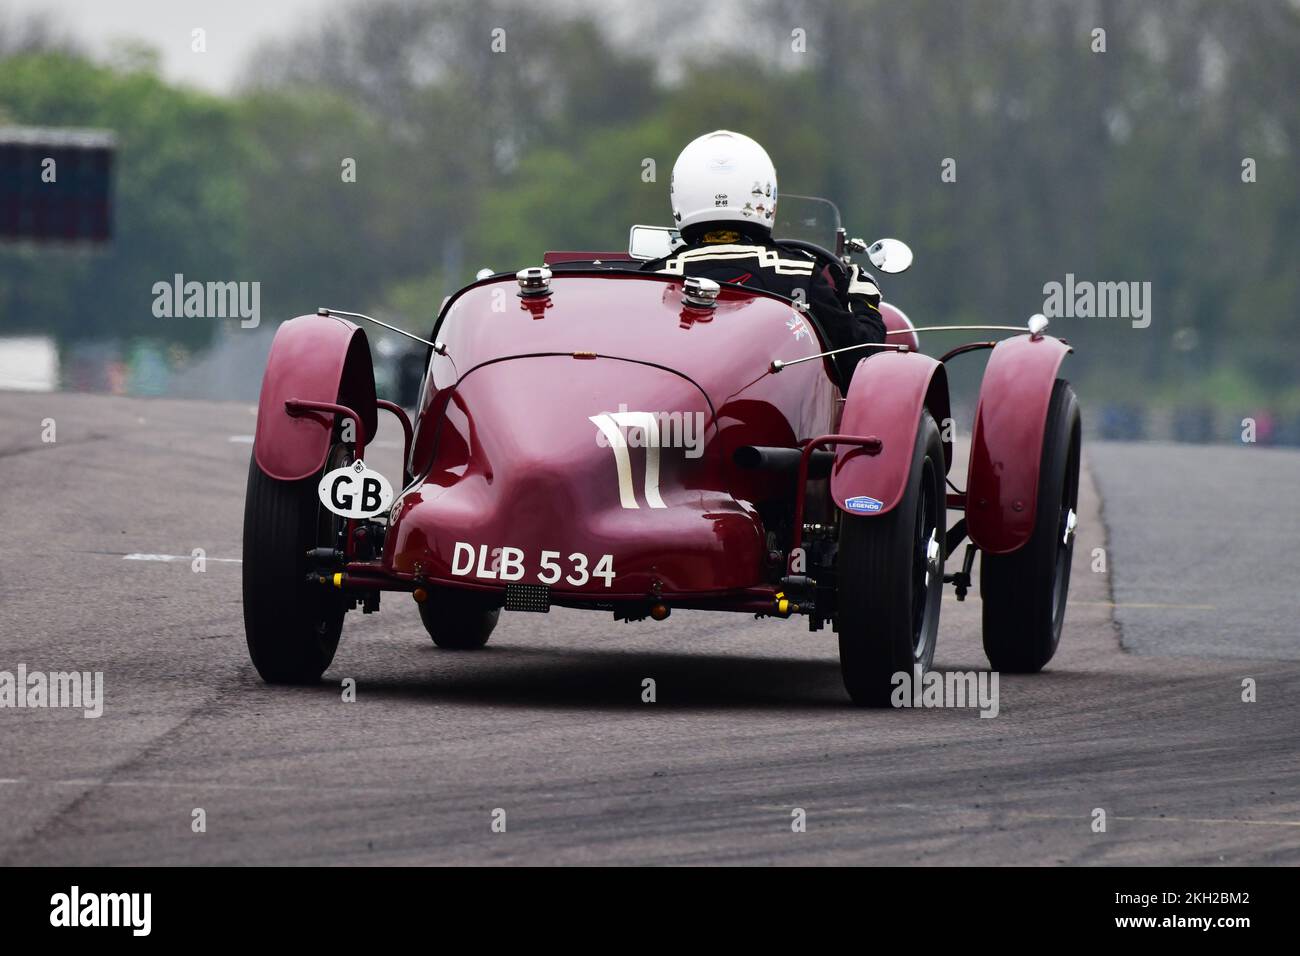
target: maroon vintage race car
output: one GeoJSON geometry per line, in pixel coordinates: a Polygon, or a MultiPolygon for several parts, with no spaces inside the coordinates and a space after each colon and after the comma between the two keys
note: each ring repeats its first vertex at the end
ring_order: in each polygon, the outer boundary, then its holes
{"type": "MultiPolygon", "coordinates": [[[[410,592],[436,646],[452,649],[481,648],[503,611],[538,613],[557,605],[603,612],[623,621],[664,620],[673,609],[708,609],[783,618],[801,614],[814,631],[829,623],[837,633],[844,683],[855,704],[887,706],[898,673],[918,674],[933,661],[944,583],[965,598],[976,553],[982,551],[983,642],[993,669],[1026,673],[1041,670],[1056,650],[1064,618],[1076,518],[1081,431],[1078,404],[1059,367],[1070,349],[1036,315],[1022,334],[961,345],[936,358],[920,352],[917,330],[898,308],[885,304],[888,345],[864,348],[848,394],[841,394],[825,338],[803,304],[749,288],[637,271],[656,230],[634,227],[631,253],[548,253],[543,267],[485,275],[447,300],[434,326],[413,428],[403,408],[378,398],[365,330],[328,309],[286,321],[275,336],[262,387],[244,515],[243,590],[247,644],[258,674],[271,683],[316,682],[332,661],[348,609],[377,610],[381,591],[410,592]],[[974,421],[964,491],[954,481],[946,362],[975,350],[990,350],[974,421]],[[407,437],[401,486],[393,488],[362,461],[381,409],[400,419],[407,437]],[[967,540],[961,568],[945,575],[945,558],[967,540]],[[965,512],[950,528],[949,510],[965,512]]],[[[893,239],[869,247],[838,229],[831,248],[792,239],[830,271],[844,269],[850,251],[866,252],[881,272],[907,267],[912,253],[893,239]]]]}

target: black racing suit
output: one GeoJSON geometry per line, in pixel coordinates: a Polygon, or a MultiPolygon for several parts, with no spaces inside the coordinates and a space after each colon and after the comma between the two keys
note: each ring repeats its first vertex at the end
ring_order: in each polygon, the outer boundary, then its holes
{"type": "MultiPolygon", "coordinates": [[[[687,245],[667,257],[645,263],[643,270],[707,278],[751,287],[808,303],[814,320],[828,338],[828,348],[837,349],[861,343],[885,343],[885,327],[879,311],[880,293],[873,280],[850,264],[844,289],[838,287],[827,268],[819,266],[815,257],[800,250],[782,249],[765,233],[743,233],[728,225],[706,224],[683,231],[687,245]]],[[[845,393],[848,389],[851,375],[858,362],[876,350],[857,349],[833,357],[845,393]]]]}

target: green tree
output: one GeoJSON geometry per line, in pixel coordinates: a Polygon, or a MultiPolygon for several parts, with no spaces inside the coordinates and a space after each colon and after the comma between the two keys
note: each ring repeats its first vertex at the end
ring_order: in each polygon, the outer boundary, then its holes
{"type": "Polygon", "coordinates": [[[178,273],[199,281],[242,279],[245,193],[238,167],[246,146],[231,104],[212,96],[168,86],[149,70],[118,71],[67,54],[25,54],[0,60],[0,98],[11,121],[23,125],[108,128],[116,133],[119,145],[114,178],[114,239],[105,249],[90,251],[62,250],[44,247],[0,248],[0,318],[6,331],[44,331],[63,339],[142,334],[199,345],[211,338],[211,322],[193,319],[157,319],[153,314],[153,285],[178,273]]]}

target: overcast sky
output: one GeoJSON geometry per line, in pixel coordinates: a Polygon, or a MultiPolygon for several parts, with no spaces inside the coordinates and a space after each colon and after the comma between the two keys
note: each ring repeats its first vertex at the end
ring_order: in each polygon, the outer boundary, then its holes
{"type": "MultiPolygon", "coordinates": [[[[289,38],[298,33],[313,33],[323,19],[366,0],[0,0],[0,23],[42,14],[49,16],[58,34],[67,33],[96,57],[105,57],[119,40],[141,40],[159,52],[164,78],[223,93],[232,91],[252,52],[267,40],[289,38]],[[206,30],[206,52],[193,52],[191,34],[196,27],[206,30]]],[[[691,51],[723,44],[734,46],[738,38],[733,29],[748,0],[712,0],[707,4],[686,2],[670,7],[653,0],[522,0],[563,14],[586,13],[595,16],[615,43],[643,45],[647,18],[672,21],[673,16],[690,16],[689,31],[675,35],[671,50],[659,50],[665,77],[671,75],[675,55],[689,55],[691,51]]]]}
{"type": "Polygon", "coordinates": [[[290,35],[308,26],[325,12],[344,7],[348,0],[0,0],[0,11],[21,17],[35,13],[49,13],[60,28],[70,33],[97,55],[107,52],[115,39],[140,38],[160,51],[165,76],[220,92],[230,89],[250,52],[264,39],[290,35]],[[206,30],[206,54],[191,51],[191,31],[196,28],[206,30]]]}

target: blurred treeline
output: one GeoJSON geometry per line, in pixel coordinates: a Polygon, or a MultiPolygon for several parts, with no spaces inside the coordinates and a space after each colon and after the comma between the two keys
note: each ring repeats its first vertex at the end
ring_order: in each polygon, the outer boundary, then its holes
{"type": "Polygon", "coordinates": [[[182,272],[188,280],[260,280],[264,323],[324,305],[385,312],[426,330],[442,299],[485,265],[504,270],[537,263],[546,248],[623,248],[630,222],[668,222],[667,179],[678,149],[697,134],[721,126],[755,135],[776,159],[783,191],[836,199],[852,235],[904,237],[918,254],[911,272],[885,281],[885,292],[919,323],[1018,322],[1043,307],[1043,283],[1066,278],[1153,283],[1152,324],[1139,330],[1123,319],[1057,319],[1052,330],[1079,346],[1074,377],[1109,399],[1300,410],[1300,190],[1296,173],[1300,133],[1300,6],[1292,0],[910,0],[559,5],[479,0],[374,0],[349,6],[258,53],[235,94],[224,98],[164,83],[148,49],[121,50],[109,61],[89,59],[51,32],[0,26],[0,123],[106,127],[118,132],[116,242],[102,253],[0,250],[0,320],[4,331],[46,330],[67,339],[149,334],[201,346],[212,323],[152,317],[152,284],[182,272]],[[356,182],[343,182],[343,160],[356,160],[356,182]],[[956,182],[942,181],[944,159],[955,160],[956,182]],[[1254,160],[1257,182],[1242,182],[1245,159],[1254,160]]]}

